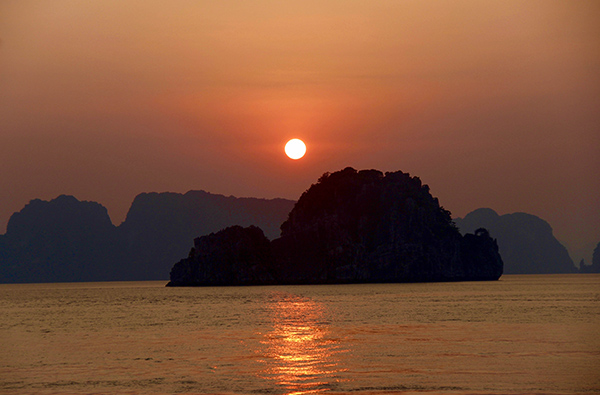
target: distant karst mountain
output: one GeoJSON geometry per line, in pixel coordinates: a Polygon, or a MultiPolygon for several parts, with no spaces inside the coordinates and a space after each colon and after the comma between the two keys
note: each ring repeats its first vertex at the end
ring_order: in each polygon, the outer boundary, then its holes
{"type": "Polygon", "coordinates": [[[189,251],[193,237],[210,233],[227,226],[256,224],[262,227],[270,238],[279,237],[279,227],[295,203],[290,200],[227,197],[202,191],[191,191],[185,194],[171,193],[143,193],[136,197],[124,222],[118,228],[112,224],[106,209],[98,203],[78,200],[74,197],[62,195],[52,201],[33,200],[10,218],[5,235],[0,235],[0,282],[52,282],[130,280],[166,280],[173,262],[189,251]]]}
{"type": "Polygon", "coordinates": [[[506,214],[501,216],[491,209],[487,208],[482,208],[469,213],[463,218],[456,218],[454,221],[462,233],[472,232],[479,227],[488,229],[492,237],[497,239],[499,250],[504,262],[504,273],[509,274],[573,273],[577,270],[565,247],[554,237],[551,226],[545,221],[534,215],[523,213],[506,214]]]}
{"type": "Polygon", "coordinates": [[[163,279],[167,277],[172,263],[189,252],[194,237],[208,234],[233,225],[247,226],[254,225],[261,227],[268,238],[277,238],[280,233],[279,227],[293,206],[294,201],[283,199],[267,199],[227,197],[202,191],[190,191],[185,194],[171,193],[146,193],[138,195],[134,200],[125,220],[118,228],[118,238],[125,244],[121,248],[128,254],[126,258],[128,266],[133,271],[126,273],[126,279],[163,279]]]}
{"type": "Polygon", "coordinates": [[[115,229],[108,215],[106,208],[95,202],[80,201],[73,197],[63,195],[51,201],[33,200],[19,212],[13,214],[8,222],[6,234],[0,237],[0,282],[56,282],[89,281],[114,278],[112,274],[119,266],[114,260],[115,229]]]}
{"type": "Polygon", "coordinates": [[[338,172],[325,174],[301,196],[281,228],[282,236],[269,243],[258,227],[230,227],[213,234],[195,239],[195,246],[187,258],[175,264],[171,272],[170,286],[240,285],[261,284],[298,284],[489,280],[496,280],[502,275],[502,260],[498,252],[498,246],[485,229],[478,229],[475,233],[462,236],[453,223],[449,212],[442,208],[419,178],[402,172],[384,173],[376,170],[357,171],[351,167],[338,172]]]}

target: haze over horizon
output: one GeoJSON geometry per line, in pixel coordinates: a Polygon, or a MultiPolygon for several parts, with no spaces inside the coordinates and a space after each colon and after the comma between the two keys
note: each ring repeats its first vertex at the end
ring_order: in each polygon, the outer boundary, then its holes
{"type": "Polygon", "coordinates": [[[501,214],[526,211],[550,222],[557,237],[573,251],[600,242],[600,3],[593,1],[508,1],[402,2],[378,0],[370,2],[332,0],[296,2],[259,1],[96,1],[57,0],[52,2],[7,0],[0,3],[0,233],[4,233],[9,216],[34,198],[49,200],[63,193],[104,204],[115,224],[122,222],[134,197],[141,192],[184,192],[195,189],[241,197],[296,199],[323,174],[351,166],[357,169],[401,170],[420,177],[455,218],[481,207],[489,207],[501,214]],[[309,151],[298,161],[289,160],[282,151],[286,141],[295,137],[305,140],[309,151]]]}

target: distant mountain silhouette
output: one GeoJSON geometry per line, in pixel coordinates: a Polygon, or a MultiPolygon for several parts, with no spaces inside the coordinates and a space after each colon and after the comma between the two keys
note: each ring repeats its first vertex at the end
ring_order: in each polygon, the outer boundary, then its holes
{"type": "Polygon", "coordinates": [[[118,228],[119,240],[126,243],[120,248],[127,253],[126,259],[128,267],[133,270],[124,274],[126,279],[163,279],[167,277],[173,262],[187,254],[192,246],[192,241],[195,237],[217,231],[225,227],[236,225],[245,226],[256,225],[261,227],[269,238],[279,237],[279,227],[293,206],[294,201],[283,199],[267,199],[227,197],[202,191],[190,191],[185,194],[171,193],[142,193],[135,198],[125,220],[118,228]]]}
{"type": "Polygon", "coordinates": [[[596,246],[593,252],[592,261],[593,262],[589,265],[584,265],[580,266],[580,272],[583,273],[600,273],[600,241],[596,246]]]}
{"type": "Polygon", "coordinates": [[[279,227],[293,206],[293,201],[282,199],[265,199],[228,197],[201,191],[191,191],[185,194],[169,193],[143,193],[136,197],[124,222],[116,228],[111,222],[105,207],[95,202],[79,201],[75,197],[62,195],[52,201],[33,200],[10,218],[5,235],[0,235],[0,282],[51,282],[129,280],[166,280],[173,262],[189,251],[193,237],[210,233],[228,226],[257,224],[267,231],[267,235],[272,238],[279,237],[279,227]]]}
{"type": "Polygon", "coordinates": [[[487,208],[480,208],[468,214],[463,218],[456,218],[454,221],[463,234],[481,227],[488,229],[492,237],[497,239],[500,253],[504,262],[504,274],[518,274],[573,273],[577,270],[565,247],[554,237],[551,226],[545,221],[534,215],[523,213],[506,214],[501,216],[491,209],[487,208]]]}
{"type": "Polygon", "coordinates": [[[326,173],[302,195],[281,227],[283,235],[269,243],[258,227],[229,227],[217,233],[195,239],[195,246],[187,258],[175,264],[171,272],[170,286],[211,285],[357,283],[378,282],[496,280],[502,275],[502,262],[497,245],[485,229],[478,229],[475,233],[462,236],[454,225],[449,212],[442,208],[419,178],[402,172],[384,173],[376,170],[357,171],[351,167],[331,174],[326,173]]]}
{"type": "Polygon", "coordinates": [[[0,247],[0,280],[4,282],[25,282],[90,281],[109,278],[118,264],[111,259],[113,252],[111,248],[115,240],[115,229],[108,215],[106,208],[95,202],[80,201],[72,196],[62,195],[51,201],[33,200],[20,211],[12,215],[8,223],[6,234],[2,236],[0,247]]]}

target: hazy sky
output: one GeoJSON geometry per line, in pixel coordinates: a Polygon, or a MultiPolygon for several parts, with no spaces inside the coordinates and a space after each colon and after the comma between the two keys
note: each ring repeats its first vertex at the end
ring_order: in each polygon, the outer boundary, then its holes
{"type": "Polygon", "coordinates": [[[401,170],[419,176],[454,216],[462,216],[479,207],[491,207],[501,214],[522,211],[540,216],[552,225],[558,238],[575,249],[600,242],[600,1],[349,1],[233,1],[1,0],[0,5],[0,233],[11,215],[33,198],[51,199],[63,193],[104,204],[116,225],[122,221],[135,195],[150,191],[184,192],[193,189],[238,196],[298,198],[322,173],[350,166],[391,171],[401,170]],[[297,162],[283,155],[284,143],[294,136],[306,141],[308,154],[297,162]]]}

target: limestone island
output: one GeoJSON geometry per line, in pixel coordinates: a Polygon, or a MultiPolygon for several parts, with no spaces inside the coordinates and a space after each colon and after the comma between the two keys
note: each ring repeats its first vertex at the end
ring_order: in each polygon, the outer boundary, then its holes
{"type": "Polygon", "coordinates": [[[194,240],[194,246],[187,257],[173,266],[167,286],[200,286],[366,283],[422,282],[496,280],[503,274],[503,265],[496,240],[483,228],[462,236],[452,220],[450,212],[444,209],[419,178],[400,171],[384,173],[377,170],[360,170],[348,168],[334,173],[326,173],[302,195],[281,227],[281,236],[270,242],[259,227],[233,226],[194,240]]]}

